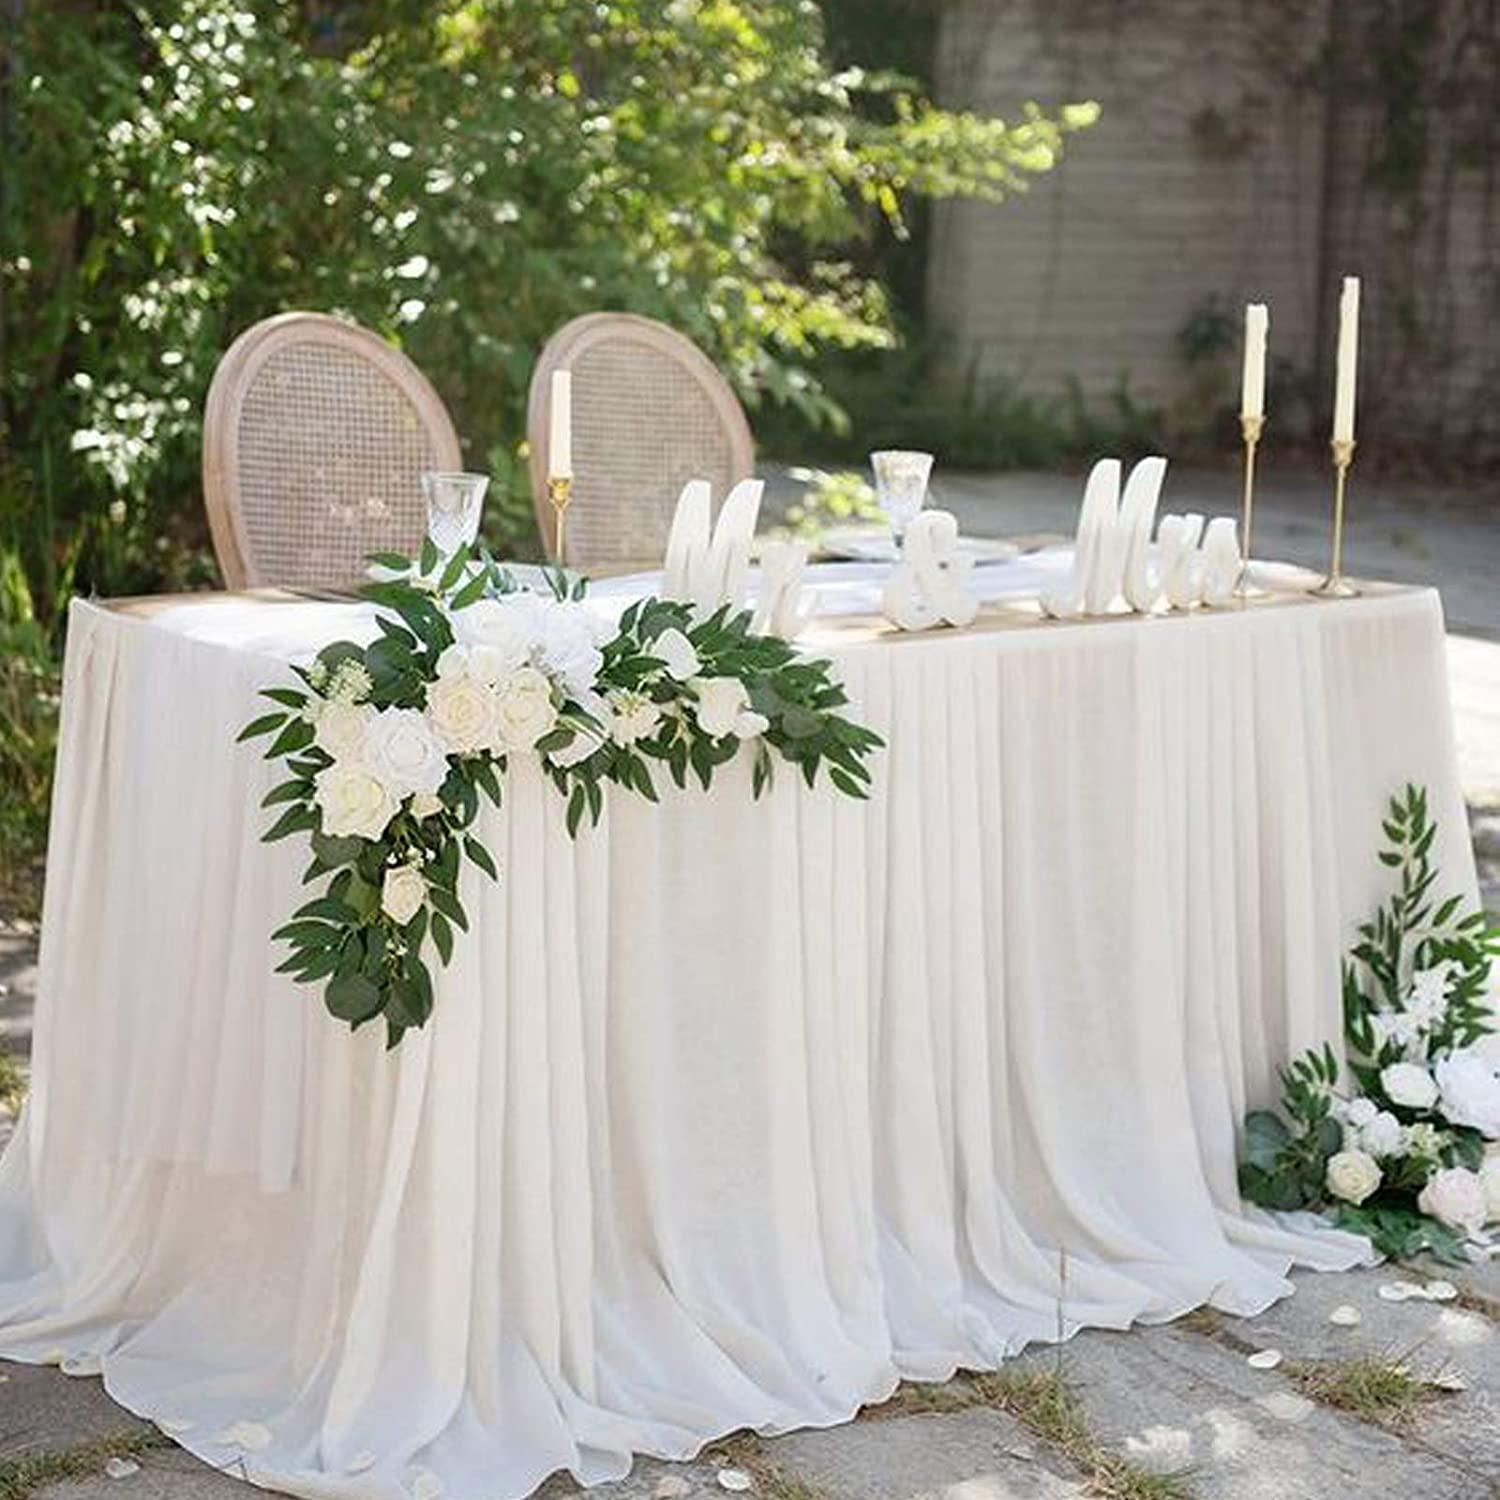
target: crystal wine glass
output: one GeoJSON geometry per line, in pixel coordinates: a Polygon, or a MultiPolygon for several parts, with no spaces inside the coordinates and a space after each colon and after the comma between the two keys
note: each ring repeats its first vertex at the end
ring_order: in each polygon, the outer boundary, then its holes
{"type": "Polygon", "coordinates": [[[427,534],[442,555],[447,556],[464,546],[472,545],[478,534],[483,502],[489,481],[488,475],[460,472],[424,472],[420,477],[427,508],[427,534]]]}
{"type": "Polygon", "coordinates": [[[925,452],[906,450],[878,450],[870,455],[879,503],[889,522],[898,551],[906,528],[922,509],[926,500],[933,455],[925,452]]]}

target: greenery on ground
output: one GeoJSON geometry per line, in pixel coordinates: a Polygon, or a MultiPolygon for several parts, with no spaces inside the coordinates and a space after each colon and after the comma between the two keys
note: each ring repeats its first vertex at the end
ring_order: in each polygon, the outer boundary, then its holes
{"type": "Polygon", "coordinates": [[[0,1041],[0,1110],[17,1110],[27,1093],[26,1076],[21,1066],[0,1041]]]}
{"type": "Polygon", "coordinates": [[[1390,1354],[1371,1354],[1345,1358],[1291,1362],[1285,1367],[1289,1376],[1309,1397],[1373,1424],[1400,1430],[1410,1426],[1420,1408],[1444,1397],[1445,1389],[1413,1374],[1404,1361],[1390,1354]]]}
{"type": "MultiPolygon", "coordinates": [[[[211,583],[198,480],[202,402],[216,362],[236,332],[267,314],[297,305],[347,313],[403,345],[440,389],[466,442],[468,463],[493,472],[490,545],[525,553],[535,541],[522,464],[525,393],[539,347],[569,317],[601,307],[664,318],[704,346],[756,412],[783,407],[802,431],[845,420],[818,370],[827,350],[889,351],[898,338],[875,246],[905,237],[924,200],[956,196],[1000,200],[1055,164],[1068,133],[1093,121],[1091,104],[1004,121],[935,108],[910,79],[830,55],[819,6],[795,0],[369,0],[362,4],[229,0],[14,0],[0,50],[0,576],[54,653],[73,592],[127,593],[211,583]]],[[[50,654],[29,634],[0,642],[22,664],[0,692],[0,741],[9,751],[0,816],[0,887],[19,885],[38,851],[50,747],[50,654]],[[29,705],[32,667],[41,673],[37,713],[29,705]]]]}
{"type": "Polygon", "coordinates": [[[139,1429],[106,1436],[68,1449],[34,1451],[0,1459],[0,1500],[27,1500],[45,1487],[95,1476],[111,1458],[137,1458],[148,1451],[170,1447],[170,1441],[154,1429],[139,1429]]]}

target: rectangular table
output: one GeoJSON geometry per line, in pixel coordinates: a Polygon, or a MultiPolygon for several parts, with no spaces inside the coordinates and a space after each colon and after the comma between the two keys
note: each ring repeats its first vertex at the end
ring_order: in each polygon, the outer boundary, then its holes
{"type": "Polygon", "coordinates": [[[747,765],[730,765],[713,791],[609,799],[603,823],[573,840],[534,760],[513,758],[504,810],[483,815],[502,881],[463,892],[474,925],[441,975],[434,1019],[391,1054],[374,1027],[352,1036],[281,975],[268,936],[298,902],[302,848],[258,842],[272,769],[233,736],[279,671],[333,638],[372,633],[367,605],[239,598],[72,609],[43,933],[32,1100],[0,1170],[0,1355],[102,1372],[110,1392],[207,1459],[294,1494],[510,1500],[562,1466],[589,1482],[623,1474],[636,1451],[681,1458],[725,1430],[835,1423],[909,1379],[989,1366],[1064,1327],[1165,1320],[1204,1303],[1246,1314],[1289,1292],[1288,1265],[1347,1266],[1363,1242],[1273,1222],[1238,1202],[1235,1127],[1292,1051],[1339,1035],[1338,963],[1352,928],[1386,889],[1375,855],[1384,800],[1407,780],[1428,785],[1447,885],[1472,897],[1475,877],[1454,763],[1437,595],[1394,588],[1353,601],[1275,605],[1196,617],[1017,626],[884,640],[849,618],[821,625],[861,718],[887,736],[868,806],[781,774],[766,800],[752,802],[747,765]]]}

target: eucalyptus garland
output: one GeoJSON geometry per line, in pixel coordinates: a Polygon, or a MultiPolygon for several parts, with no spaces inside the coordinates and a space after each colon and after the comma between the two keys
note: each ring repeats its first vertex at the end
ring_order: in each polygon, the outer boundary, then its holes
{"type": "Polygon", "coordinates": [[[1246,1118],[1239,1186],[1246,1198],[1267,1208],[1327,1211],[1338,1226],[1365,1235],[1384,1254],[1399,1259],[1426,1250],[1448,1260],[1463,1259],[1467,1243],[1485,1243],[1486,1225],[1500,1219],[1500,1052],[1491,1034],[1496,1014],[1490,970],[1500,950],[1500,927],[1481,910],[1465,910],[1460,895],[1437,898],[1431,852],[1436,833],[1424,790],[1410,785],[1388,805],[1380,861],[1395,873],[1398,886],[1366,923],[1342,968],[1344,1039],[1351,1088],[1340,1089],[1341,1067],[1332,1045],[1310,1050],[1282,1070],[1282,1114],[1256,1110],[1246,1118]]]}
{"type": "Polygon", "coordinates": [[[321,987],[327,1011],[354,1028],[383,1017],[390,1047],[427,1022],[435,1002],[430,953],[446,966],[470,919],[458,891],[465,861],[498,880],[497,864],[474,830],[484,800],[499,808],[510,756],[536,756],[565,802],[568,833],[602,816],[605,783],[656,802],[662,770],[677,787],[711,785],[716,770],[744,752],[752,757],[752,791],[757,798],[772,784],[778,760],[788,762],[812,787],[821,769],[845,796],[865,798],[880,736],[841,714],[848,701],[829,661],[802,655],[785,639],[752,633],[750,612],[725,607],[700,620],[688,604],[657,599],[634,602],[614,625],[584,604],[584,583],[553,574],[551,596],[520,589],[504,567],[468,548],[445,558],[428,542],[416,562],[392,553],[372,558],[388,576],[361,591],[377,605],[374,642],[335,641],[293,672],[298,682],[261,690],[275,707],[244,727],[240,740],[270,737],[264,758],[284,762],[287,775],[263,799],[277,813],[263,840],[306,837],[312,854],[302,884],[328,883],[272,935],[291,949],[277,971],[321,987]]]}

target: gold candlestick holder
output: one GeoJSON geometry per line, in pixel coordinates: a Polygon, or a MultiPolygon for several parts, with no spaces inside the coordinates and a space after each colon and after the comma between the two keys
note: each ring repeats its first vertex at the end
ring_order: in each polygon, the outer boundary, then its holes
{"type": "Polygon", "coordinates": [[[1236,589],[1237,594],[1241,599],[1264,593],[1249,583],[1249,570],[1252,554],[1252,547],[1256,461],[1258,445],[1264,429],[1265,419],[1263,415],[1242,414],[1240,419],[1244,445],[1242,512],[1242,564],[1236,589]]]}
{"type": "Polygon", "coordinates": [[[1329,574],[1312,592],[1318,596],[1332,598],[1346,598],[1356,596],[1360,591],[1342,575],[1342,554],[1347,473],[1351,465],[1355,447],[1354,439],[1334,439],[1331,444],[1335,473],[1335,488],[1331,562],[1329,574]]]}
{"type": "Polygon", "coordinates": [[[547,494],[555,515],[555,561],[560,568],[566,566],[566,512],[571,498],[572,476],[549,476],[547,483],[547,494]]]}

